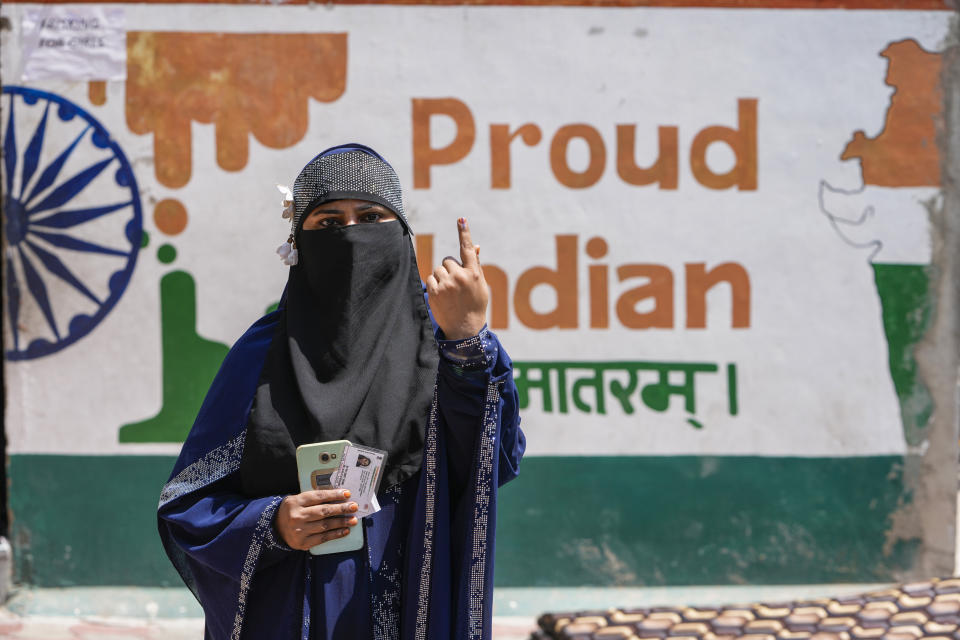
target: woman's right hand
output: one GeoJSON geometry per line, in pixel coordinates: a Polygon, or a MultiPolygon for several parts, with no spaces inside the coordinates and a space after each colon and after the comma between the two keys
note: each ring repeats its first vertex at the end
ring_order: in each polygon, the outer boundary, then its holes
{"type": "Polygon", "coordinates": [[[342,502],[351,496],[349,491],[337,489],[321,490],[308,491],[285,497],[278,508],[275,518],[275,528],[284,542],[293,549],[307,550],[316,545],[335,539],[341,538],[349,533],[349,528],[358,524],[358,518],[348,515],[357,511],[358,505],[352,502],[342,502]]]}

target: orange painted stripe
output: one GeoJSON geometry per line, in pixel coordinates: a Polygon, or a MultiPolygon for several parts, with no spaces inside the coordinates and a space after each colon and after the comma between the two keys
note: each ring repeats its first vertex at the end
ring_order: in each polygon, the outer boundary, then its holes
{"type": "MultiPolygon", "coordinates": [[[[353,5],[458,6],[568,6],[591,7],[649,7],[672,8],[778,9],[836,9],[859,10],[901,10],[952,11],[955,0],[325,0],[330,4],[353,5]]],[[[144,0],[142,4],[207,4],[274,5],[271,0],[144,0]]],[[[42,4],[89,3],[93,4],[124,3],[130,0],[5,0],[13,4],[33,3],[42,4]]],[[[281,0],[276,4],[297,5],[308,4],[316,0],[281,0]]]]}

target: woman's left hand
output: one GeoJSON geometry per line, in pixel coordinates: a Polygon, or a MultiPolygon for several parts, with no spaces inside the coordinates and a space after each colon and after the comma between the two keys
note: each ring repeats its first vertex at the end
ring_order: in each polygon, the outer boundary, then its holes
{"type": "Polygon", "coordinates": [[[448,340],[461,340],[478,334],[486,322],[486,312],[489,296],[488,288],[479,261],[479,247],[473,244],[468,226],[465,218],[458,218],[458,230],[461,262],[448,255],[427,279],[426,284],[430,305],[434,318],[448,340]]]}

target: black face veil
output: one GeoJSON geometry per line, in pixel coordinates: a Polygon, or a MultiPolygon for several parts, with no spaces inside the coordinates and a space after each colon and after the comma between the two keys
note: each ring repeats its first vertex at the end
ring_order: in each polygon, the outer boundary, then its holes
{"type": "Polygon", "coordinates": [[[437,349],[422,292],[410,231],[403,213],[399,183],[393,169],[371,149],[351,144],[321,153],[302,170],[294,186],[294,237],[299,262],[291,267],[277,331],[269,348],[248,419],[246,439],[240,471],[245,494],[255,496],[299,492],[294,449],[301,444],[343,439],[389,452],[383,487],[395,485],[415,474],[421,466],[426,421],[431,404],[438,361],[437,349]],[[399,221],[317,230],[300,230],[304,215],[323,202],[347,198],[378,202],[398,215],[399,221]]]}

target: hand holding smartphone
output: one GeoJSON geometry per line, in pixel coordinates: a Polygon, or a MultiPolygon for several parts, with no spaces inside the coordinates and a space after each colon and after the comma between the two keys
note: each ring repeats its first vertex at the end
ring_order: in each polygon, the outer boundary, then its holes
{"type": "MultiPolygon", "coordinates": [[[[376,497],[386,457],[385,451],[355,445],[345,440],[333,441],[303,445],[297,448],[296,455],[301,492],[319,489],[348,489],[351,493],[350,501],[357,503],[359,508],[355,514],[359,519],[380,510],[376,497]]],[[[346,536],[314,546],[309,550],[314,556],[360,549],[364,545],[362,527],[354,526],[346,536]]]]}

